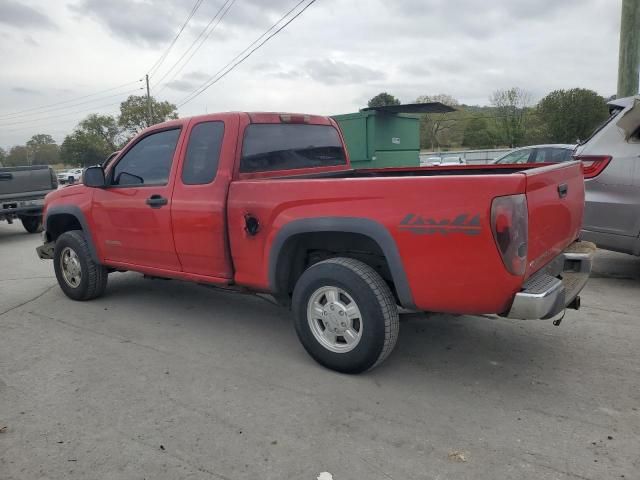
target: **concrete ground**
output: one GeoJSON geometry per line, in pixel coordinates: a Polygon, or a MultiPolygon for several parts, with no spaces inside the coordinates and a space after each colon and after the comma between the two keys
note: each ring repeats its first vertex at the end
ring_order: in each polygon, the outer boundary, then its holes
{"type": "Polygon", "coordinates": [[[560,328],[543,321],[524,322],[476,317],[409,315],[403,318],[398,346],[385,365],[360,377],[341,375],[317,366],[298,343],[287,312],[258,298],[224,293],[176,281],[147,280],[133,273],[111,275],[105,297],[80,304],[67,299],[56,285],[51,262],[39,261],[34,252],[40,236],[26,234],[19,225],[0,224],[0,425],[0,479],[315,479],[323,472],[321,479],[587,479],[640,478],[640,258],[600,251],[592,280],[583,293],[583,310],[568,312],[560,328]]]}

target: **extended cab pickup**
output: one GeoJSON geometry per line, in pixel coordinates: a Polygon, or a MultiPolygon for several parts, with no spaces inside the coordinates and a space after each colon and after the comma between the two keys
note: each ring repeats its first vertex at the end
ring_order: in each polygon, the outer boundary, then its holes
{"type": "Polygon", "coordinates": [[[296,331],[307,352],[323,365],[342,372],[360,372],[378,365],[392,351],[399,331],[398,306],[414,310],[468,314],[493,313],[520,319],[558,318],[566,307],[579,307],[579,293],[589,276],[594,245],[577,241],[583,215],[584,185],[580,162],[543,166],[465,166],[352,171],[337,124],[329,118],[307,115],[267,113],[223,113],[170,121],[147,129],[131,141],[107,166],[86,169],[83,183],[47,195],[45,211],[45,244],[38,248],[40,258],[52,258],[60,288],[73,300],[88,300],[104,293],[109,272],[130,270],[161,278],[174,278],[250,292],[269,293],[282,304],[292,307],[296,331]]]}
{"type": "Polygon", "coordinates": [[[57,179],[54,171],[48,166],[23,166],[2,168],[0,164],[0,221],[5,220],[12,224],[14,219],[20,219],[25,229],[30,233],[36,233],[40,231],[42,224],[42,214],[45,195],[58,187],[57,179]]]}

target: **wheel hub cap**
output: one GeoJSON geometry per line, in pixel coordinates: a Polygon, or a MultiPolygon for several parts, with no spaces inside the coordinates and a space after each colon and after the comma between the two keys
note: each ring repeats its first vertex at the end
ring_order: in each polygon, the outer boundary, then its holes
{"type": "Polygon", "coordinates": [[[336,353],[345,353],[354,349],[358,344],[361,338],[363,328],[360,310],[353,298],[345,291],[337,287],[321,287],[312,294],[309,300],[307,314],[309,326],[314,336],[319,343],[329,350],[336,353]]]}
{"type": "Polygon", "coordinates": [[[68,285],[73,288],[77,288],[81,282],[81,276],[82,272],[79,258],[76,252],[69,247],[65,247],[60,257],[60,265],[63,278],[68,285]]]}

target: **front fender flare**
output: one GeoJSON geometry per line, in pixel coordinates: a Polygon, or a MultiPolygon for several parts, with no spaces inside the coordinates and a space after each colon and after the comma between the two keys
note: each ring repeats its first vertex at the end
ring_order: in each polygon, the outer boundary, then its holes
{"type": "Polygon", "coordinates": [[[84,214],[80,208],[74,205],[57,205],[48,208],[46,211],[46,216],[43,220],[44,229],[48,237],[48,233],[51,229],[51,223],[56,215],[61,215],[61,214],[73,216],[81,226],[83,231],[84,231],[92,259],[97,263],[100,263],[92,234],[84,214]]]}

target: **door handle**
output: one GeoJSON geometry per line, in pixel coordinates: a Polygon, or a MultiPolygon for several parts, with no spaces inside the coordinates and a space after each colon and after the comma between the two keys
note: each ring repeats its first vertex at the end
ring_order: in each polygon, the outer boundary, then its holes
{"type": "Polygon", "coordinates": [[[155,194],[146,199],[146,204],[150,206],[152,208],[160,208],[168,203],[168,199],[157,194],[155,194]]]}
{"type": "Polygon", "coordinates": [[[566,184],[562,184],[558,185],[558,193],[560,198],[565,198],[568,192],[568,185],[566,184]]]}
{"type": "Polygon", "coordinates": [[[13,177],[14,176],[10,173],[0,173],[0,181],[7,181],[12,179],[13,177]]]}

